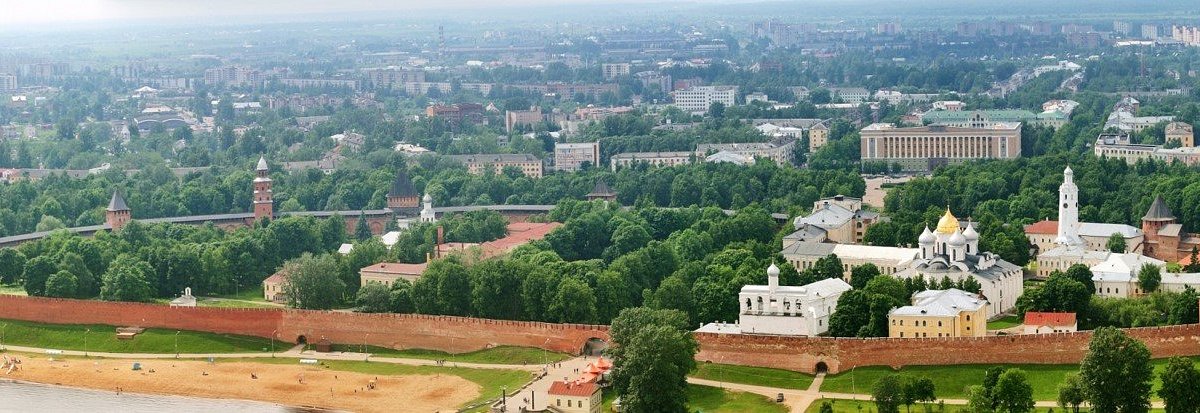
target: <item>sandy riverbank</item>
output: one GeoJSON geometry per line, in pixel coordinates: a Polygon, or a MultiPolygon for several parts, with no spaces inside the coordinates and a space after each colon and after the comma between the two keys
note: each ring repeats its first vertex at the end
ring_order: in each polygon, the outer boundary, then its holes
{"type": "Polygon", "coordinates": [[[457,407],[480,396],[479,385],[460,377],[448,375],[425,375],[379,376],[374,391],[366,388],[376,376],[359,373],[329,370],[318,366],[285,365],[244,362],[224,362],[212,364],[203,361],[157,360],[141,361],[141,371],[132,371],[133,360],[98,360],[72,359],[53,361],[41,356],[23,356],[21,369],[0,377],[17,380],[114,391],[119,387],[126,392],[264,401],[293,406],[313,406],[357,412],[412,412],[455,411],[457,407]]]}

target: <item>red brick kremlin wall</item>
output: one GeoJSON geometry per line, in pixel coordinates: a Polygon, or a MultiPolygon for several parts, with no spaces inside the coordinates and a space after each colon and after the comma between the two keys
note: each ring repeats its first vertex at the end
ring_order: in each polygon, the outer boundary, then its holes
{"type": "MultiPolygon", "coordinates": [[[[873,338],[864,339],[752,336],[742,336],[696,333],[701,348],[696,358],[700,361],[779,368],[811,373],[816,372],[818,363],[824,363],[829,372],[835,373],[859,366],[879,365],[897,367],[908,365],[971,364],[995,363],[1004,364],[1074,364],[1080,362],[1087,350],[1092,332],[1086,332],[1033,335],[997,336],[975,338],[925,338],[919,339],[873,338]]],[[[1129,335],[1146,343],[1154,358],[1200,355],[1200,324],[1124,329],[1129,335]]]]}
{"type": "Polygon", "coordinates": [[[121,327],[130,326],[190,330],[267,337],[278,327],[282,317],[282,311],[270,309],[253,309],[178,307],[154,304],[26,297],[0,294],[0,318],[59,324],[101,324],[121,327]]]}
{"type": "MultiPolygon", "coordinates": [[[[280,340],[294,342],[302,335],[311,343],[323,337],[340,344],[363,344],[399,348],[421,348],[457,352],[471,351],[499,345],[538,347],[577,354],[589,338],[608,339],[606,326],[559,324],[490,320],[460,317],[262,309],[186,308],[148,304],[41,298],[0,295],[0,318],[64,324],[96,324],[167,328],[270,337],[276,331],[280,340]]],[[[882,365],[889,366],[988,363],[1062,364],[1079,362],[1086,351],[1091,332],[969,338],[891,339],[886,338],[854,339],[695,334],[701,346],[696,360],[814,372],[820,362],[833,374],[858,366],[882,365]]],[[[1130,335],[1144,342],[1156,358],[1180,355],[1200,356],[1200,324],[1179,326],[1126,329],[1130,335]]]]}
{"type": "Polygon", "coordinates": [[[283,318],[282,339],[294,341],[302,334],[310,343],[325,338],[335,343],[354,344],[362,343],[393,348],[416,348],[433,349],[457,353],[478,350],[499,345],[506,345],[545,348],[554,351],[577,354],[581,352],[584,344],[590,338],[608,339],[607,326],[563,324],[494,320],[460,317],[398,314],[375,314],[304,311],[285,311],[283,318]]]}

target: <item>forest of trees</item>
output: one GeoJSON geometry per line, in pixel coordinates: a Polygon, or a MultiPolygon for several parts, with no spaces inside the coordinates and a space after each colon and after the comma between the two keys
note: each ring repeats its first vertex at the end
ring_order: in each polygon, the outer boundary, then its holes
{"type": "MultiPolygon", "coordinates": [[[[749,168],[727,164],[702,164],[668,168],[625,168],[615,173],[602,168],[575,174],[553,174],[534,180],[512,170],[501,174],[470,175],[463,167],[447,159],[434,156],[420,156],[410,166],[403,156],[392,154],[368,168],[344,168],[327,175],[313,169],[289,173],[274,171],[274,197],[279,211],[351,211],[383,208],[396,168],[406,167],[417,191],[432,195],[436,206],[511,204],[554,204],[564,199],[580,199],[590,192],[597,180],[604,179],[618,192],[619,201],[627,205],[637,203],[662,206],[710,205],[735,210],[757,201],[773,212],[786,212],[810,204],[820,197],[838,194],[861,196],[866,189],[863,180],[851,171],[817,171],[778,166],[764,160],[749,168]]],[[[0,236],[67,227],[103,224],[104,210],[114,189],[123,192],[135,219],[244,212],[251,208],[252,163],[240,166],[213,168],[178,178],[164,167],[153,167],[129,176],[114,170],[80,179],[57,175],[36,181],[23,180],[13,184],[0,186],[0,236]]]]}
{"type": "MultiPolygon", "coordinates": [[[[717,208],[690,207],[674,209],[648,207],[622,211],[600,202],[564,201],[546,218],[566,223],[542,240],[518,248],[511,256],[477,262],[453,257],[432,262],[422,277],[414,283],[398,282],[387,295],[369,292],[377,301],[372,307],[398,312],[463,315],[502,319],[586,323],[609,323],[622,309],[641,306],[682,311],[692,323],[737,319],[736,300],[729,299],[745,284],[765,282],[767,265],[779,261],[774,243],[781,235],[774,220],[763,209],[751,206],[729,217],[717,208]]],[[[784,263],[782,279],[791,284],[810,282],[820,276],[814,271],[801,273],[784,263]]]]}

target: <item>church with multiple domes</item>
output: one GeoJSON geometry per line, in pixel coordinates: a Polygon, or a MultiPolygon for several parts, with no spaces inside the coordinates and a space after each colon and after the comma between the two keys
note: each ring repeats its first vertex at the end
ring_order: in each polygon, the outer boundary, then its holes
{"type": "Polygon", "coordinates": [[[980,236],[972,223],[968,223],[964,229],[957,218],[947,209],[932,232],[927,226],[918,238],[919,252],[906,269],[896,273],[895,277],[904,278],[924,277],[927,281],[934,282],[947,278],[957,283],[972,277],[981,287],[979,292],[987,301],[988,308],[986,314],[990,318],[1014,308],[1017,298],[1023,293],[1023,275],[1020,267],[1004,260],[992,253],[980,251],[979,244],[980,236]]]}

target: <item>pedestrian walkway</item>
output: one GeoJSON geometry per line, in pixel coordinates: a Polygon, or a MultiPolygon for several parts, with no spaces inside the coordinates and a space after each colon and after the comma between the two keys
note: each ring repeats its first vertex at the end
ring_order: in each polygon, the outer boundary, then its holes
{"type": "Polygon", "coordinates": [[[578,357],[547,365],[540,365],[534,366],[539,372],[538,377],[533,381],[521,389],[507,389],[509,394],[502,406],[506,407],[508,412],[518,412],[522,406],[529,410],[543,409],[549,406],[546,394],[554,381],[567,381],[578,378],[589,362],[596,359],[594,357],[578,357]]]}
{"type": "MultiPolygon", "coordinates": [[[[73,350],[61,350],[21,346],[5,345],[4,349],[11,352],[72,356],[82,356],[121,359],[224,359],[283,358],[377,362],[393,364],[420,366],[439,366],[438,360],[389,357],[378,357],[367,353],[345,352],[321,353],[304,349],[305,345],[297,345],[284,352],[272,353],[231,353],[167,354],[88,352],[73,350]]],[[[547,407],[545,395],[552,382],[576,379],[592,357],[579,357],[548,365],[527,365],[444,362],[440,366],[479,369],[495,369],[528,371],[537,375],[534,380],[521,389],[506,389],[509,395],[506,400],[508,411],[518,411],[523,405],[532,410],[547,407]]],[[[820,391],[826,374],[822,373],[816,376],[807,390],[786,389],[726,382],[689,377],[687,383],[758,394],[773,400],[780,394],[784,395],[784,403],[792,413],[804,413],[812,404],[824,399],[834,399],[872,401],[869,394],[838,393],[820,391]]],[[[948,405],[967,405],[966,399],[939,399],[948,405]]],[[[1036,401],[1036,407],[1057,408],[1057,401],[1036,401]]],[[[1151,408],[1162,409],[1165,405],[1160,401],[1154,401],[1151,408]]]]}
{"type": "MultiPolygon", "coordinates": [[[[183,353],[179,354],[86,352],[77,350],[62,350],[22,346],[4,345],[6,351],[40,354],[93,357],[123,359],[196,359],[205,360],[210,358],[223,359],[284,358],[353,361],[365,361],[418,366],[438,366],[437,360],[389,357],[376,357],[366,353],[342,352],[322,353],[310,350],[304,350],[305,345],[297,345],[286,351],[273,353],[183,353]]],[[[444,362],[442,366],[483,369],[517,370],[535,372],[541,370],[541,366],[448,362],[444,362]]]]}

